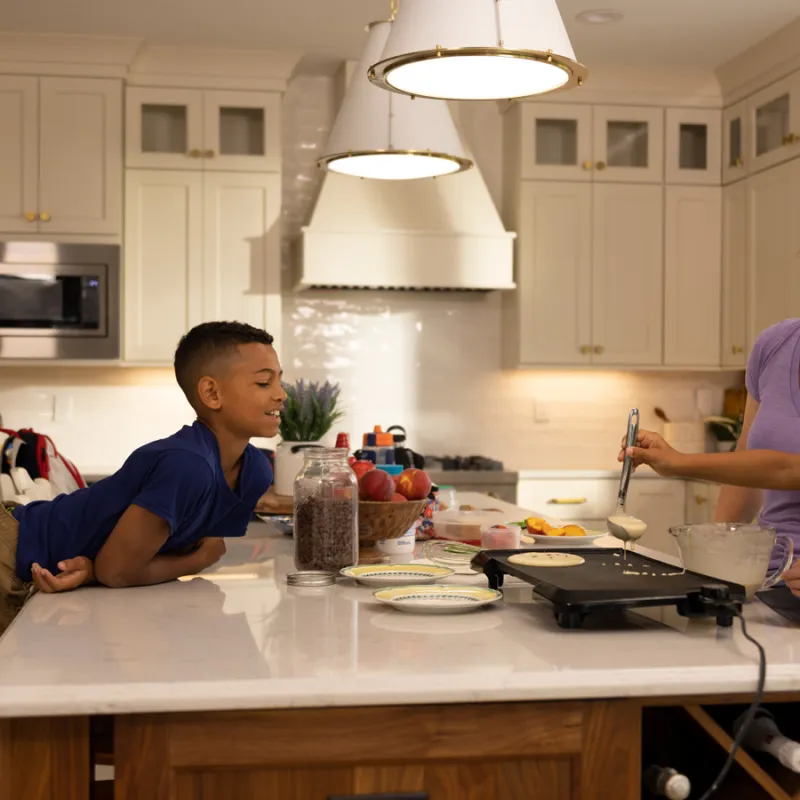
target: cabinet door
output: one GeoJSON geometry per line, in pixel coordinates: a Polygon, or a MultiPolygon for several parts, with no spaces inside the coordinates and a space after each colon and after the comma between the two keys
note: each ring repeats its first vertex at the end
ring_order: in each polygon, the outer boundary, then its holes
{"type": "Polygon", "coordinates": [[[674,184],[697,184],[718,186],[721,178],[721,113],[717,110],[689,109],[667,109],[666,116],[666,182],[674,184]]]}
{"type": "Polygon", "coordinates": [[[281,162],[281,124],[280,120],[281,96],[277,93],[239,92],[229,91],[205,91],[204,96],[204,169],[211,170],[279,172],[281,162]]]}
{"type": "Polygon", "coordinates": [[[769,168],[794,157],[800,153],[800,74],[795,74],[775,83],[749,98],[748,109],[751,153],[748,159],[748,168],[749,172],[769,168]]]}
{"type": "Polygon", "coordinates": [[[660,364],[662,360],[663,314],[663,190],[661,186],[613,185],[593,185],[593,210],[593,293],[592,313],[594,364],[626,366],[660,364]]]}
{"type": "Polygon", "coordinates": [[[746,100],[724,110],[722,117],[723,135],[723,165],[722,170],[723,182],[727,184],[746,177],[748,168],[746,160],[751,151],[751,128],[747,124],[747,114],[748,108],[746,100]]]}
{"type": "Polygon", "coordinates": [[[747,183],[740,182],[723,188],[722,288],[722,337],[721,362],[723,366],[744,368],[746,364],[747,322],[747,183]]]}
{"type": "Polygon", "coordinates": [[[800,183],[800,162],[795,161],[748,178],[748,230],[747,293],[748,351],[763,329],[784,319],[800,316],[800,248],[796,245],[797,214],[800,210],[796,197],[800,183]]]}
{"type": "Polygon", "coordinates": [[[202,264],[202,173],[196,172],[128,170],[126,184],[126,221],[124,287],[124,356],[127,361],[140,362],[171,363],[178,340],[188,329],[202,320],[203,275],[202,264]]]}
{"type": "Polygon", "coordinates": [[[525,103],[522,108],[521,162],[523,179],[589,181],[592,176],[592,106],[548,103],[525,103]]]}
{"type": "Polygon", "coordinates": [[[122,88],[121,81],[111,80],[63,78],[42,78],[40,82],[40,151],[39,206],[40,232],[63,234],[119,234],[122,229],[122,88]]]}
{"type": "Polygon", "coordinates": [[[126,167],[143,168],[186,169],[196,170],[201,168],[204,149],[203,132],[203,94],[201,90],[130,87],[126,93],[126,167]]]}
{"type": "Polygon", "coordinates": [[[715,510],[721,487],[716,484],[701,482],[686,482],[686,524],[697,524],[713,522],[715,510]]]}
{"type": "Polygon", "coordinates": [[[521,199],[517,275],[520,329],[520,359],[523,364],[591,364],[591,184],[534,182],[524,181],[521,190],[521,199]]]}
{"type": "Polygon", "coordinates": [[[280,269],[279,230],[281,197],[279,174],[214,173],[209,172],[204,175],[203,288],[203,320],[238,320],[262,328],[268,324],[276,329],[280,324],[280,319],[266,313],[270,304],[280,293],[280,269]]]}
{"type": "Polygon", "coordinates": [[[719,364],[720,348],[721,239],[722,235],[721,188],[668,186],[666,190],[665,231],[664,364],[668,366],[702,366],[715,367],[719,364]]]}
{"type": "Polygon", "coordinates": [[[595,106],[594,111],[594,151],[595,167],[594,180],[604,182],[645,183],[662,183],[664,174],[664,109],[608,106],[595,106]]]}
{"type": "Polygon", "coordinates": [[[678,555],[677,543],[669,533],[669,527],[684,524],[685,514],[685,482],[677,480],[645,478],[631,481],[626,506],[627,513],[646,522],[649,527],[640,542],[643,547],[674,556],[678,555]]]}
{"type": "Polygon", "coordinates": [[[36,78],[9,76],[0,76],[0,177],[0,233],[35,233],[38,208],[38,82],[36,78]]]}

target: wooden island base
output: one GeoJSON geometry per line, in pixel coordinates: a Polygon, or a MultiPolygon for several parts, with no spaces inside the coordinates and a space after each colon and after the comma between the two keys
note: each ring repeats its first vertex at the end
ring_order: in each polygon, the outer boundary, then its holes
{"type": "MultiPolygon", "coordinates": [[[[115,800],[375,800],[386,794],[398,800],[472,800],[638,800],[641,796],[642,720],[650,710],[668,707],[700,724],[697,730],[718,752],[712,754],[720,763],[731,740],[703,718],[699,703],[732,704],[747,702],[746,697],[509,703],[359,708],[120,715],[114,718],[115,800]]],[[[95,800],[111,796],[109,785],[104,793],[91,783],[91,765],[98,762],[97,747],[92,745],[89,717],[0,720],[0,800],[95,800]]],[[[799,795],[784,790],[745,753],[718,797],[794,799],[799,795]]],[[[770,698],[776,702],[797,702],[795,695],[770,698]]],[[[682,734],[665,732],[673,741],[682,734]]]]}

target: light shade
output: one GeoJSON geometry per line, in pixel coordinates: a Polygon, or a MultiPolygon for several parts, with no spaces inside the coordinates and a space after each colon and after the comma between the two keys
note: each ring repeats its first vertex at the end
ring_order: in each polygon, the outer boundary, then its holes
{"type": "Polygon", "coordinates": [[[381,57],[372,62],[368,74],[370,81],[381,88],[416,97],[461,100],[492,100],[528,97],[580,85],[586,77],[587,70],[577,61],[555,0],[403,0],[381,57]]]}
{"type": "Polygon", "coordinates": [[[446,104],[429,100],[420,100],[384,91],[371,84],[367,77],[367,67],[381,56],[393,23],[386,21],[371,24],[364,52],[346,93],[323,155],[317,162],[320,167],[345,174],[365,178],[400,180],[436,177],[468,169],[473,165],[462,144],[446,104]]]}

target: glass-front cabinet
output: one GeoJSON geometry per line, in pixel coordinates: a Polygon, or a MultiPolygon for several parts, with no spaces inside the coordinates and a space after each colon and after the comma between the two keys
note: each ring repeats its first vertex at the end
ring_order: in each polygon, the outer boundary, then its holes
{"type": "Polygon", "coordinates": [[[579,105],[548,103],[526,104],[522,118],[521,132],[522,140],[522,178],[545,180],[572,180],[585,181],[591,179],[592,161],[592,107],[588,105],[579,105]]]}
{"type": "Polygon", "coordinates": [[[666,111],[666,153],[665,166],[667,183],[686,185],[694,184],[707,185],[720,185],[721,145],[721,116],[719,110],[671,108],[666,111]]]}
{"type": "Polygon", "coordinates": [[[745,149],[746,167],[750,172],[767,168],[792,158],[800,154],[800,75],[793,75],[766,88],[751,97],[748,102],[749,143],[750,159],[745,149]]]}
{"type": "Polygon", "coordinates": [[[280,94],[274,93],[132,87],[127,90],[126,107],[126,166],[137,168],[195,169],[238,171],[276,172],[280,170],[280,94]]]}
{"type": "Polygon", "coordinates": [[[747,117],[748,105],[745,100],[724,110],[722,116],[722,173],[723,183],[727,184],[740,180],[747,175],[750,150],[750,130],[747,124],[747,117]]]}
{"type": "Polygon", "coordinates": [[[595,160],[595,180],[604,182],[647,183],[657,183],[663,181],[664,123],[664,113],[662,108],[647,108],[607,106],[595,106],[594,111],[593,138],[593,149],[595,160]]]}

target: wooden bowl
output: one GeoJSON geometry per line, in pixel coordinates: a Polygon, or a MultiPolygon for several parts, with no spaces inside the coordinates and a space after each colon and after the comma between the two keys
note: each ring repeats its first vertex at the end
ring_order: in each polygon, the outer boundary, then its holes
{"type": "Polygon", "coordinates": [[[387,560],[375,547],[375,543],[380,540],[395,539],[402,537],[422,515],[429,500],[423,500],[403,502],[380,502],[360,501],[358,515],[359,537],[359,563],[373,563],[387,560]]]}

